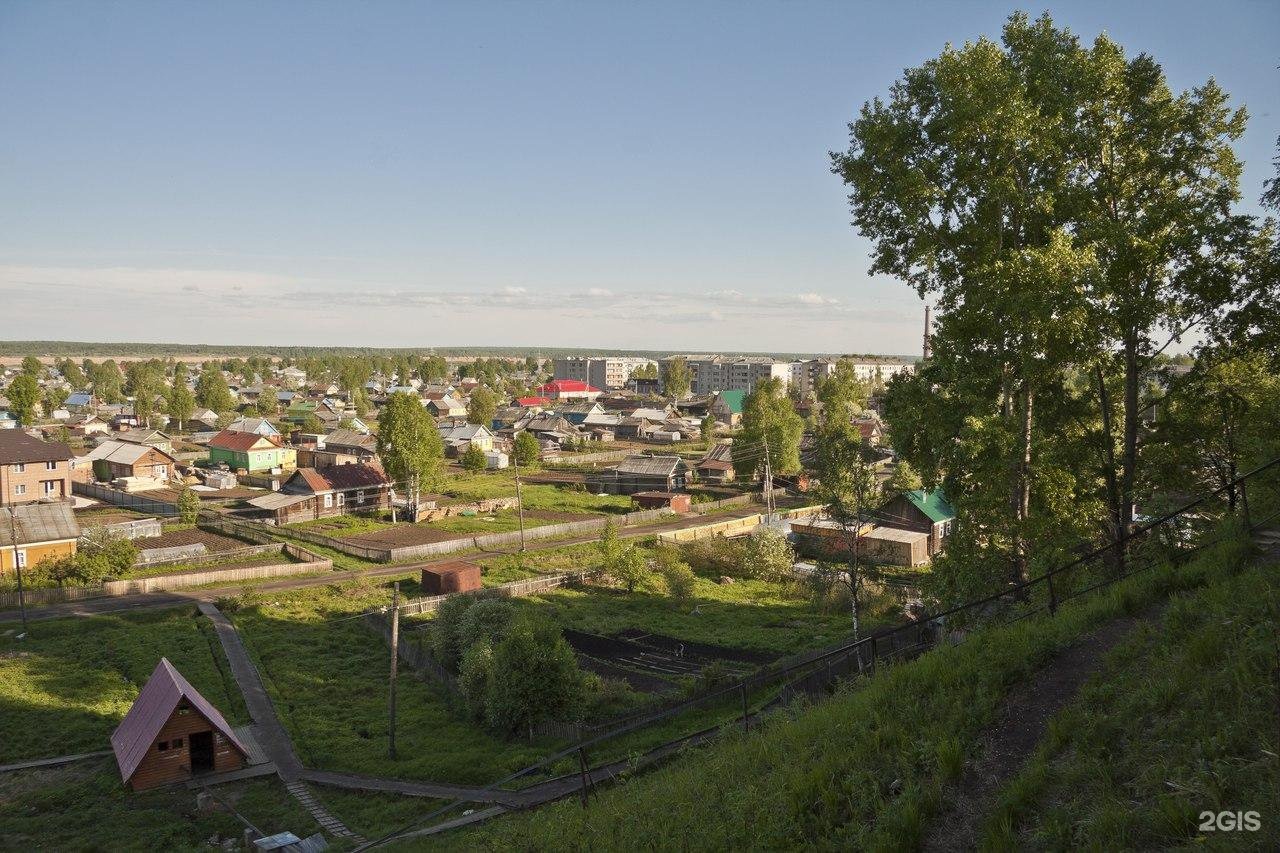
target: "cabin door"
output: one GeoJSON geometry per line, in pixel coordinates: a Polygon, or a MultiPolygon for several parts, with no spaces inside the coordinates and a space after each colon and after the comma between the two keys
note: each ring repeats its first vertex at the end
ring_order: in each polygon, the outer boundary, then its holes
{"type": "Polygon", "coordinates": [[[192,733],[188,738],[190,763],[192,773],[199,773],[212,771],[214,767],[214,744],[212,731],[192,733]]]}

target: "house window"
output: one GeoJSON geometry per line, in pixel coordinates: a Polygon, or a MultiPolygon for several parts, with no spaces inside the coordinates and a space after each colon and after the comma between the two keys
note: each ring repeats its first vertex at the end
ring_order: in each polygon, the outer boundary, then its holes
{"type": "Polygon", "coordinates": [[[365,503],[365,496],[363,491],[358,491],[356,494],[356,502],[358,505],[365,503]]]}
{"type": "Polygon", "coordinates": [[[24,549],[17,549],[17,568],[25,568],[27,565],[27,551],[24,549]]]}
{"type": "Polygon", "coordinates": [[[323,504],[324,508],[332,508],[333,504],[333,494],[325,494],[323,497],[323,504]]]}
{"type": "Polygon", "coordinates": [[[343,506],[345,502],[345,495],[340,493],[337,496],[337,506],[343,506]]]}
{"type": "Polygon", "coordinates": [[[13,467],[15,473],[21,473],[25,472],[25,463],[16,463],[13,467]]]}
{"type": "Polygon", "coordinates": [[[164,741],[159,741],[157,744],[157,750],[162,752],[168,750],[170,745],[168,740],[164,741]]]}
{"type": "Polygon", "coordinates": [[[46,461],[45,465],[47,470],[56,470],[57,466],[57,461],[46,461]]]}
{"type": "Polygon", "coordinates": [[[57,492],[58,482],[59,481],[50,480],[46,481],[42,481],[43,492],[45,496],[51,496],[57,492]]]}
{"type": "Polygon", "coordinates": [[[172,741],[172,747],[175,749],[181,748],[183,745],[183,738],[177,738],[172,741]]]}
{"type": "Polygon", "coordinates": [[[14,494],[18,496],[25,495],[27,490],[26,484],[18,484],[14,486],[14,494]]]}

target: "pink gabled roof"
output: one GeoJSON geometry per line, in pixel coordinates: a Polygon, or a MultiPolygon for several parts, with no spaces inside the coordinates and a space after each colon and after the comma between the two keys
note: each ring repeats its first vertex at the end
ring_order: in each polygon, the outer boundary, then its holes
{"type": "Polygon", "coordinates": [[[123,782],[128,782],[150,750],[156,738],[183,698],[247,758],[250,753],[236,736],[222,714],[200,694],[172,665],[167,659],[162,657],[127,714],[111,736],[111,743],[117,759],[123,782]]]}
{"type": "Polygon", "coordinates": [[[515,400],[518,406],[525,407],[545,406],[551,403],[550,398],[538,396],[529,396],[527,397],[520,397],[515,400]]]}

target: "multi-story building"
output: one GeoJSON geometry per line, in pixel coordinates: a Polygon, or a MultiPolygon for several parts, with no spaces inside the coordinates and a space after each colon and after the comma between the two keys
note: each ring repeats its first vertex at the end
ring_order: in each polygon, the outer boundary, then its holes
{"type": "Polygon", "coordinates": [[[553,362],[554,378],[578,381],[606,390],[624,388],[634,370],[642,367],[657,366],[655,360],[641,357],[622,357],[618,356],[588,357],[577,356],[557,358],[553,362]]]}
{"type": "Polygon", "coordinates": [[[66,444],[59,442],[46,442],[31,436],[19,429],[0,430],[0,505],[22,504],[43,500],[60,500],[69,496],[72,453],[66,444]]]}
{"type": "MultiPolygon", "coordinates": [[[[759,356],[739,357],[709,356],[684,356],[690,372],[692,394],[702,395],[728,390],[738,390],[750,392],[759,381],[771,378],[779,378],[785,386],[789,386],[792,379],[792,365],[788,362],[780,362],[768,357],[759,356]]],[[[663,360],[667,363],[677,355],[663,360]]]]}

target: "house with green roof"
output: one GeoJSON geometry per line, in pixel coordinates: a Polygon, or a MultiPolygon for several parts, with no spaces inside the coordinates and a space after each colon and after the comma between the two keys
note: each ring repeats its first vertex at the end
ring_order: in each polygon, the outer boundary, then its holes
{"type": "Polygon", "coordinates": [[[932,557],[943,549],[946,538],[951,534],[956,516],[955,511],[940,488],[931,491],[925,490],[915,490],[903,492],[883,505],[877,512],[878,523],[882,526],[921,532],[929,534],[929,553],[932,557]]]}
{"type": "Polygon", "coordinates": [[[718,422],[728,424],[731,428],[739,425],[743,411],[746,392],[742,390],[726,390],[717,392],[709,407],[709,411],[718,422]]]}

